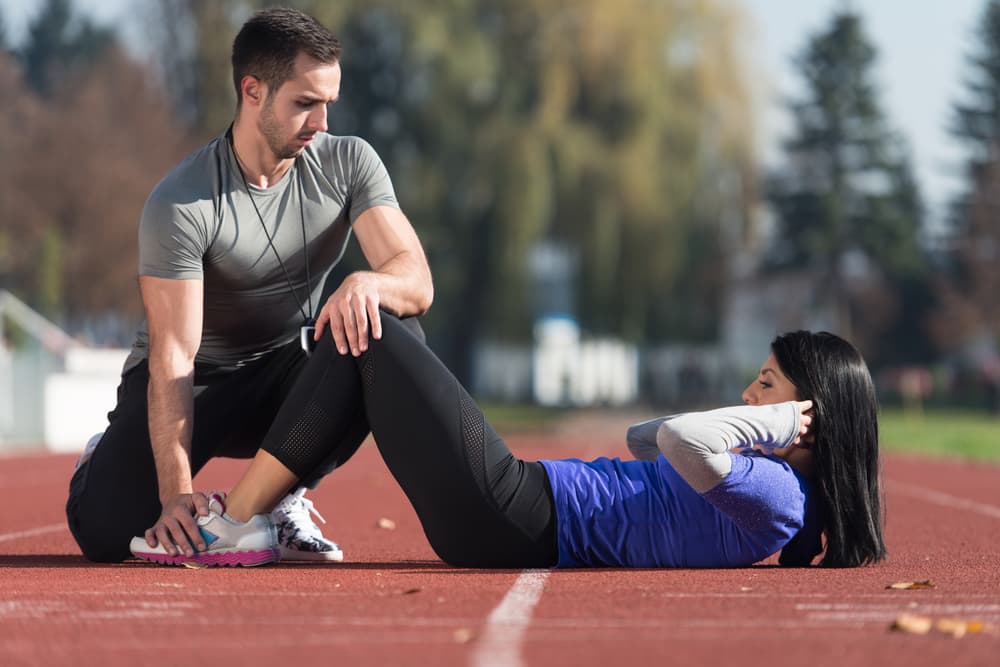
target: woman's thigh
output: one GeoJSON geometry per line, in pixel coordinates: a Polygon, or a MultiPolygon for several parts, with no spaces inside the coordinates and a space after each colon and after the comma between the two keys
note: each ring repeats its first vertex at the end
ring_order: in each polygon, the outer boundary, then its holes
{"type": "Polygon", "coordinates": [[[548,480],[541,465],[517,460],[487,422],[481,410],[441,361],[394,318],[383,317],[383,335],[359,360],[368,421],[385,462],[415,508],[431,544],[442,559],[456,565],[475,567],[546,567],[556,562],[555,519],[548,480]]]}

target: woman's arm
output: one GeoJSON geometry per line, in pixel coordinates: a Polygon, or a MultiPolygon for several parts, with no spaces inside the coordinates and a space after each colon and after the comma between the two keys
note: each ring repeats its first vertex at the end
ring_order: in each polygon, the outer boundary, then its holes
{"type": "MultiPolygon", "coordinates": [[[[661,420],[656,431],[656,444],[675,470],[700,494],[710,490],[726,477],[732,469],[732,459],[729,451],[733,448],[758,445],[766,450],[790,446],[800,435],[803,427],[802,412],[812,403],[791,401],[774,405],[729,407],[705,412],[689,413],[661,420]]],[[[653,422],[637,425],[644,426],[653,422]]]]}
{"type": "Polygon", "coordinates": [[[664,422],[678,415],[661,417],[632,425],[627,429],[627,446],[637,460],[654,460],[661,453],[657,445],[657,431],[664,422]]]}

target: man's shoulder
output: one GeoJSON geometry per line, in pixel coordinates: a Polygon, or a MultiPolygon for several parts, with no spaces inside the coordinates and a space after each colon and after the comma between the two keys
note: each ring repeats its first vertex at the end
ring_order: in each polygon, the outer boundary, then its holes
{"type": "Polygon", "coordinates": [[[344,135],[334,135],[323,132],[317,134],[314,141],[307,150],[316,162],[325,167],[339,167],[377,157],[375,150],[366,140],[358,136],[344,135]]]}
{"type": "Polygon", "coordinates": [[[219,180],[220,161],[224,156],[220,155],[220,151],[224,146],[224,137],[219,136],[187,156],[165,175],[152,191],[148,201],[163,206],[182,207],[190,205],[200,205],[206,202],[210,203],[214,201],[219,180]]]}
{"type": "Polygon", "coordinates": [[[360,137],[351,135],[336,135],[324,132],[320,132],[315,135],[313,146],[320,150],[355,150],[359,147],[370,147],[367,141],[360,137]]]}

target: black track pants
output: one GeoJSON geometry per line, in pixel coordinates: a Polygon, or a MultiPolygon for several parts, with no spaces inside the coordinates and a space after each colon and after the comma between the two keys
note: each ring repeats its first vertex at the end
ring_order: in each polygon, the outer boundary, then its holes
{"type": "Polygon", "coordinates": [[[385,316],[382,340],[372,341],[369,351],[356,360],[360,371],[367,420],[385,462],[415,508],[431,546],[443,560],[455,566],[524,568],[553,566],[557,561],[556,520],[549,481],[542,464],[516,459],[457,380],[427,347],[402,327],[397,319],[385,316]]]}

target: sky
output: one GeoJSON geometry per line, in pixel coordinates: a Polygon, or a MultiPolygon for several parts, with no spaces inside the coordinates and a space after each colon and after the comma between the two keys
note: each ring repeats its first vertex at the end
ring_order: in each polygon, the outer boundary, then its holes
{"type": "MultiPolygon", "coordinates": [[[[721,0],[743,7],[750,20],[750,69],[754,75],[758,111],[757,116],[759,147],[766,166],[780,166],[780,141],[791,132],[791,123],[782,106],[782,101],[800,91],[792,58],[803,49],[810,37],[826,27],[833,12],[844,5],[862,13],[868,35],[880,52],[875,67],[876,80],[882,85],[880,102],[891,126],[907,139],[932,224],[940,218],[949,199],[959,192],[960,182],[955,176],[960,170],[962,155],[946,130],[951,107],[961,94],[966,62],[986,0],[721,0]]],[[[41,5],[43,0],[0,0],[0,5],[10,37],[17,42],[27,23],[41,5]]],[[[76,0],[76,4],[100,23],[113,23],[131,9],[131,0],[76,0]]]]}

